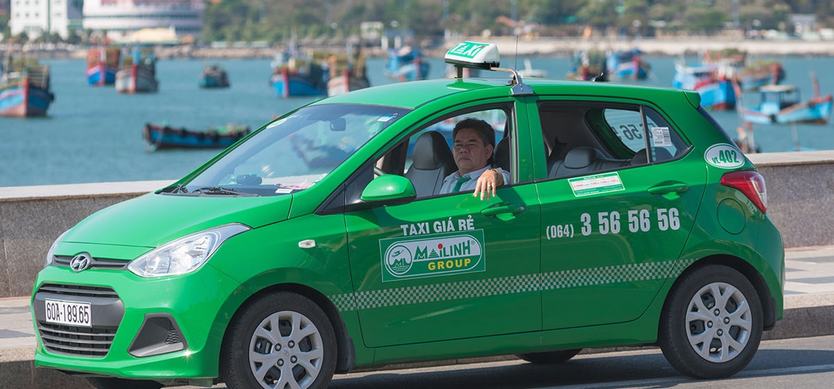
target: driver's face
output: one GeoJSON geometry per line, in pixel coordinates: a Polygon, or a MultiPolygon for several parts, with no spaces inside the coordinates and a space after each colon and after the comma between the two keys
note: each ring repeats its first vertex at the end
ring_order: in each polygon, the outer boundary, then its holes
{"type": "Polygon", "coordinates": [[[465,174],[485,167],[489,159],[493,152],[493,146],[489,144],[485,144],[475,129],[465,128],[458,131],[455,137],[454,142],[453,156],[460,173],[465,174]]]}

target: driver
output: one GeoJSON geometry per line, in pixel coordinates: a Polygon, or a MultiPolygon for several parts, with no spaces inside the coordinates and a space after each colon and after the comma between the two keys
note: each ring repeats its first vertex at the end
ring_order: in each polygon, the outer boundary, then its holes
{"type": "Polygon", "coordinates": [[[492,166],[495,143],[495,131],[488,123],[482,120],[471,118],[467,118],[457,123],[453,130],[454,145],[453,150],[453,158],[459,170],[444,178],[443,184],[440,190],[440,194],[453,193],[474,190],[473,196],[488,199],[496,195],[496,188],[510,181],[510,174],[499,167],[492,166]]]}

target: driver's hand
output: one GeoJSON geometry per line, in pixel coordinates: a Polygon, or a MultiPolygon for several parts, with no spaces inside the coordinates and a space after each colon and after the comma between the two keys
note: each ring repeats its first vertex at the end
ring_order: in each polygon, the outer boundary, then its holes
{"type": "Polygon", "coordinates": [[[481,200],[486,200],[496,196],[496,188],[504,184],[502,175],[494,169],[488,169],[478,178],[473,195],[475,198],[480,196],[481,200]]]}

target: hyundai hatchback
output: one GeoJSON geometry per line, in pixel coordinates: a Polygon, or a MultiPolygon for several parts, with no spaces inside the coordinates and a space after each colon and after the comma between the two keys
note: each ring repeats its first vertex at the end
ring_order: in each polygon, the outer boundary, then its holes
{"type": "Polygon", "coordinates": [[[534,363],[563,363],[587,347],[659,345],[671,365],[685,375],[703,378],[727,377],[744,368],[756,353],[763,330],[771,329],[783,313],[784,253],[779,232],[767,217],[765,180],[702,108],[696,92],[596,83],[522,80],[512,69],[500,69],[496,46],[466,41],[448,52],[448,63],[508,73],[508,78],[431,80],[375,87],[317,101],[276,119],[170,186],[96,212],[60,236],[52,246],[35,283],[31,303],[37,336],[36,365],[86,375],[97,388],[148,387],[187,383],[205,386],[224,381],[229,388],[324,388],[336,373],[400,362],[511,354],[534,363]],[[443,193],[444,181],[457,171],[452,127],[466,119],[482,120],[495,132],[489,164],[508,178],[484,199],[467,189],[443,193]]]}

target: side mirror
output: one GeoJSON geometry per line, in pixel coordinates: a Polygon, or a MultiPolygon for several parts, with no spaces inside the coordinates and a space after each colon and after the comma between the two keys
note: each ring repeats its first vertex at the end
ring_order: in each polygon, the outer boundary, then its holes
{"type": "Polygon", "coordinates": [[[408,178],[399,175],[391,174],[387,174],[378,177],[370,182],[363,191],[360,197],[361,200],[367,202],[375,202],[399,200],[407,201],[416,198],[416,192],[412,183],[408,178]]]}

